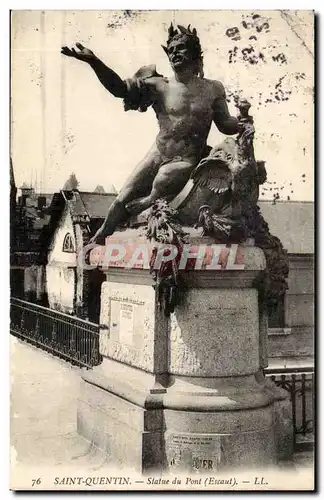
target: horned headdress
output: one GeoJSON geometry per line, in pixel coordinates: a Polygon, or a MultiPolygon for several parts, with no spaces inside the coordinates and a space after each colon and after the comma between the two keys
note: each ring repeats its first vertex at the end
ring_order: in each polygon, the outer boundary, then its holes
{"type": "Polygon", "coordinates": [[[180,40],[184,42],[187,46],[189,51],[190,51],[192,60],[197,64],[196,72],[199,77],[203,78],[203,55],[199,39],[196,28],[191,29],[189,24],[188,29],[181,25],[177,25],[177,29],[176,30],[171,22],[169,29],[168,30],[168,38],[166,47],[162,45],[162,47],[168,56],[168,48],[171,43],[175,40],[180,40]]]}

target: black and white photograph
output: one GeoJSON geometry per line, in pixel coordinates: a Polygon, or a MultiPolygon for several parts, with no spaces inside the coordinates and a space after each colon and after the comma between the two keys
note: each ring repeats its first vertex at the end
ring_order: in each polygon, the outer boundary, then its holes
{"type": "Polygon", "coordinates": [[[10,149],[6,168],[10,167],[10,489],[16,491],[216,491],[315,491],[315,416],[314,211],[315,149],[314,145],[315,13],[311,10],[199,10],[198,3],[195,10],[11,10],[10,15],[10,149]]]}

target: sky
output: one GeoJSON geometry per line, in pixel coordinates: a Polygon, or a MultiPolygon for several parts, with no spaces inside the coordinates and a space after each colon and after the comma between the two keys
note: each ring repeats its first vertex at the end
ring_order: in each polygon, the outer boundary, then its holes
{"type": "MultiPolygon", "coordinates": [[[[236,114],[233,99],[235,93],[248,98],[252,105],[250,112],[256,121],[255,151],[257,159],[266,161],[268,180],[260,192],[261,199],[272,199],[277,192],[282,200],[313,200],[314,155],[313,146],[313,15],[310,11],[44,11],[16,11],[12,13],[11,128],[11,151],[17,187],[25,181],[34,185],[38,191],[51,192],[61,189],[71,172],[75,172],[82,190],[91,191],[100,183],[105,188],[112,184],[119,190],[132,170],[146,153],[154,141],[158,131],[156,118],[151,108],[145,114],[134,111],[124,112],[122,101],[111,96],[101,85],[93,71],[85,63],[60,55],[60,45],[71,45],[78,41],[88,47],[123,78],[131,77],[142,65],[156,64],[158,72],[168,76],[172,72],[161,46],[166,42],[168,27],[171,21],[185,25],[191,24],[196,27],[203,47],[205,77],[222,81],[226,89],[231,113],[236,114]]],[[[212,147],[224,139],[214,126],[207,141],[212,147]]]]}

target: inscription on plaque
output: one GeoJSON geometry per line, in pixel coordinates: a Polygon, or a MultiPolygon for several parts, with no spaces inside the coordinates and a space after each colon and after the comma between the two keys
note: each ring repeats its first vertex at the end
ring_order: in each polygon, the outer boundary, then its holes
{"type": "Polygon", "coordinates": [[[130,345],[132,345],[133,341],[134,321],[134,304],[127,302],[120,302],[119,327],[119,338],[120,342],[130,345]]]}
{"type": "Polygon", "coordinates": [[[109,356],[112,357],[117,353],[118,359],[123,360],[128,356],[142,356],[145,340],[145,330],[146,310],[143,306],[143,302],[137,299],[133,300],[132,297],[128,298],[114,297],[110,299],[109,316],[109,339],[107,339],[109,343],[109,356]],[[134,349],[141,352],[135,354],[134,349]]]}
{"type": "Polygon", "coordinates": [[[197,473],[217,470],[219,464],[221,459],[221,437],[216,435],[208,434],[171,434],[165,433],[167,456],[170,469],[179,469],[179,471],[197,473]]]}

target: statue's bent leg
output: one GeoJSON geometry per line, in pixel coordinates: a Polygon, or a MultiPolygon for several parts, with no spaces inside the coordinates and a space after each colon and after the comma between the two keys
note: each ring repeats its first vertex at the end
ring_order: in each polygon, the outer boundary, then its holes
{"type": "Polygon", "coordinates": [[[135,169],[125,183],[117,197],[109,208],[105,220],[94,236],[91,238],[90,243],[105,244],[105,238],[113,233],[118,225],[125,223],[129,219],[130,213],[126,210],[125,205],[132,200],[141,196],[145,196],[150,192],[154,178],[162,161],[159,153],[155,145],[154,145],[146,156],[135,169]]]}
{"type": "Polygon", "coordinates": [[[95,243],[103,245],[105,242],[105,238],[113,233],[118,225],[122,224],[126,222],[129,215],[123,203],[119,201],[117,197],[114,201],[109,208],[108,213],[104,222],[100,227],[92,238],[91,238],[89,243],[95,243]]]}
{"type": "Polygon", "coordinates": [[[161,167],[160,168],[153,182],[152,189],[149,195],[132,201],[127,204],[127,210],[134,214],[140,213],[148,208],[159,198],[163,198],[169,200],[178,194],[183,188],[189,179],[192,171],[196,165],[196,161],[183,160],[166,164],[161,167]]]}

